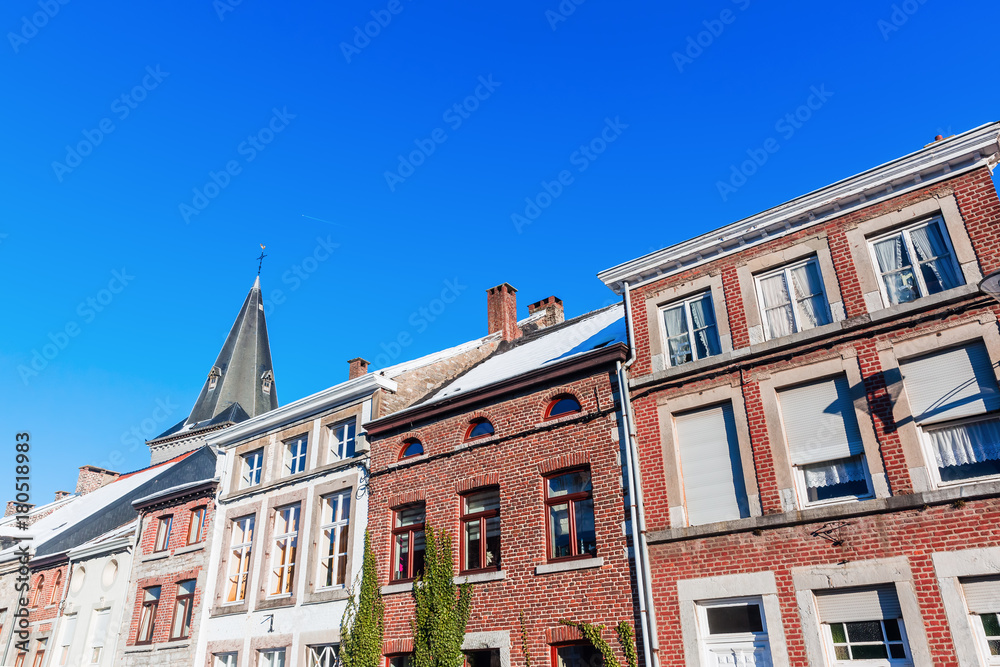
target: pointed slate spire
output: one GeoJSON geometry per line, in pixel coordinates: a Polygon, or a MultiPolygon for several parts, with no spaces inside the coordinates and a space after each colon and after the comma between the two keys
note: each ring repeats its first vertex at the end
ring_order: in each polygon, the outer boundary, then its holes
{"type": "Polygon", "coordinates": [[[183,427],[189,427],[214,418],[237,404],[250,418],[278,407],[269,343],[258,275],[207,378],[202,390],[183,427]]]}

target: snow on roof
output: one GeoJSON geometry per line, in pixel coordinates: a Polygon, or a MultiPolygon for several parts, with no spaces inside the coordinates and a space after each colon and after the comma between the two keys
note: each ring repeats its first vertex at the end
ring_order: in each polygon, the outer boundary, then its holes
{"type": "MultiPolygon", "coordinates": [[[[77,494],[70,494],[47,504],[33,507],[27,514],[28,517],[39,514],[47,514],[60,508],[80,498],[77,494]]],[[[14,524],[18,519],[18,515],[14,514],[0,518],[0,533],[7,526],[14,524]]]]}
{"type": "Polygon", "coordinates": [[[627,341],[623,307],[621,303],[581,316],[562,325],[545,329],[518,342],[508,350],[495,354],[445,386],[423,405],[481,388],[610,344],[627,341]]]}
{"type": "Polygon", "coordinates": [[[419,358],[374,371],[375,374],[390,378],[394,378],[405,373],[416,369],[457,355],[476,348],[492,340],[499,340],[501,334],[497,332],[480,338],[469,341],[453,347],[434,352],[419,358]]]}

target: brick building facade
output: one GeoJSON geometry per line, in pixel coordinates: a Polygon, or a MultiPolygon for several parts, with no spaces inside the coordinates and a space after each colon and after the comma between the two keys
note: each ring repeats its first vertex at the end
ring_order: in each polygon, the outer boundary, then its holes
{"type": "Polygon", "coordinates": [[[999,125],[993,123],[702,236],[608,270],[600,277],[631,304],[636,356],[630,383],[640,454],[658,637],[658,662],[663,665],[833,665],[838,664],[991,665],[1000,653],[996,612],[1000,612],[1000,443],[997,369],[1000,359],[997,303],[977,290],[983,276],[1000,268],[1000,206],[990,173],[997,160],[999,125]]]}

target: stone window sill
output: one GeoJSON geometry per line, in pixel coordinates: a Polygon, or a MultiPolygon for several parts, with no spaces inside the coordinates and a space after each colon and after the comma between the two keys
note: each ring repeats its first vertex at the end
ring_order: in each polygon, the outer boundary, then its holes
{"type": "Polygon", "coordinates": [[[193,544],[184,546],[179,548],[174,551],[174,555],[179,555],[193,552],[198,551],[204,549],[205,541],[193,544]]]}
{"type": "Polygon", "coordinates": [[[580,559],[550,563],[536,566],[535,571],[535,575],[541,575],[562,572],[602,567],[604,563],[603,557],[598,557],[594,558],[580,559]]]}
{"type": "Polygon", "coordinates": [[[380,590],[383,595],[387,595],[413,591],[412,590],[413,586],[413,581],[405,582],[404,583],[392,584],[382,586],[380,590]]]}
{"type": "Polygon", "coordinates": [[[459,585],[467,582],[474,584],[504,580],[507,574],[502,570],[488,572],[472,573],[465,575],[460,574],[454,577],[454,584],[459,585]]]}
{"type": "Polygon", "coordinates": [[[141,557],[140,562],[149,562],[166,558],[170,555],[170,551],[162,551],[156,552],[141,557]]]}

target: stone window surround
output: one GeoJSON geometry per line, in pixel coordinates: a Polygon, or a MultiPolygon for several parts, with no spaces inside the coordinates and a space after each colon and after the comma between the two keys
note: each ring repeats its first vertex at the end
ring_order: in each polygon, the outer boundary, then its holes
{"type": "Polygon", "coordinates": [[[363,404],[359,403],[347,408],[330,414],[319,420],[315,440],[319,444],[316,448],[315,459],[310,455],[314,467],[337,463],[340,462],[332,459],[330,449],[332,436],[330,427],[340,423],[355,419],[355,449],[356,455],[366,451],[364,432],[361,425],[363,418],[363,404]]]}
{"type": "Polygon", "coordinates": [[[653,372],[666,370],[670,367],[666,360],[666,337],[660,309],[678,301],[706,292],[710,292],[719,336],[721,353],[732,352],[732,340],[721,274],[699,276],[683,283],[664,288],[649,296],[645,301],[646,319],[649,330],[649,351],[653,372]]]}
{"type": "Polygon", "coordinates": [[[231,473],[228,488],[228,494],[235,494],[247,490],[264,486],[268,480],[268,467],[267,460],[269,453],[269,439],[265,436],[240,445],[234,448],[231,457],[231,473]],[[262,450],[261,475],[260,484],[241,489],[240,484],[242,477],[242,456],[258,449],[262,450]]]}
{"type": "Polygon", "coordinates": [[[244,638],[235,639],[208,641],[206,649],[206,654],[205,667],[216,667],[215,660],[215,654],[226,653],[236,653],[236,665],[242,665],[241,659],[241,655],[245,653],[244,638]]]}
{"type": "MultiPolygon", "coordinates": [[[[876,344],[887,387],[893,402],[893,416],[914,490],[920,492],[936,488],[936,473],[929,467],[934,464],[927,456],[919,429],[911,417],[911,412],[899,371],[899,361],[937,350],[975,342],[983,342],[1000,384],[1000,334],[997,329],[997,317],[992,311],[985,310],[975,316],[957,324],[951,324],[935,330],[905,333],[888,341],[878,341],[876,344]]],[[[975,479],[941,485],[950,486],[976,483],[975,479]]]]}
{"type": "Polygon", "coordinates": [[[264,635],[254,636],[249,638],[248,659],[246,663],[247,667],[256,667],[260,663],[258,659],[260,650],[278,649],[285,648],[285,663],[286,667],[291,667],[297,664],[294,660],[295,656],[292,651],[293,641],[293,634],[262,634],[264,635]]]}
{"type": "Polygon", "coordinates": [[[982,277],[978,262],[955,197],[950,190],[892,212],[866,220],[845,233],[865,303],[866,312],[871,314],[891,306],[883,302],[880,280],[869,248],[868,239],[938,215],[942,218],[966,284],[977,284],[982,277]]]}
{"type": "Polygon", "coordinates": [[[360,484],[359,474],[355,471],[350,474],[318,484],[310,490],[308,504],[310,508],[307,520],[304,515],[300,521],[299,550],[307,549],[304,567],[306,581],[302,603],[322,602],[333,600],[347,599],[350,594],[350,585],[353,579],[355,540],[357,533],[357,522],[361,520],[359,513],[359,504],[356,490],[360,484]],[[316,590],[318,578],[320,543],[323,537],[320,527],[323,523],[320,503],[323,496],[345,491],[351,491],[351,504],[348,528],[347,563],[346,567],[347,579],[344,588],[336,588],[325,590],[316,590]],[[302,530],[302,526],[307,526],[307,532],[302,530]]]}
{"type": "Polygon", "coordinates": [[[210,610],[210,616],[248,613],[250,609],[250,601],[256,597],[253,595],[255,564],[261,557],[261,528],[263,499],[227,509],[224,516],[224,524],[218,570],[217,586],[210,610]],[[248,593],[246,599],[240,603],[225,604],[224,600],[227,593],[231,539],[234,519],[253,515],[255,519],[253,542],[251,548],[251,563],[248,571],[250,579],[247,584],[248,593]]]}
{"type": "Polygon", "coordinates": [[[304,632],[300,633],[298,639],[298,646],[293,652],[289,649],[285,664],[289,667],[293,665],[309,665],[308,659],[309,655],[309,645],[335,644],[341,644],[340,628],[337,626],[324,630],[304,632]]]}
{"type": "Polygon", "coordinates": [[[977,647],[980,641],[978,632],[973,626],[961,586],[960,577],[990,576],[1000,574],[1000,546],[987,548],[976,548],[947,552],[937,552],[931,554],[940,591],[958,660],[960,665],[985,665],[977,647]]]}
{"type": "Polygon", "coordinates": [[[814,257],[816,258],[822,281],[826,300],[832,318],[831,322],[835,323],[845,319],[845,311],[835,268],[825,235],[806,239],[794,245],[751,259],[736,269],[746,320],[750,344],[753,345],[765,342],[763,323],[756,282],[756,276],[814,257]]]}
{"type": "Polygon", "coordinates": [[[318,425],[314,419],[307,423],[298,423],[271,435],[272,454],[270,462],[272,467],[269,479],[274,480],[292,479],[309,472],[317,466],[315,462],[318,451],[318,425]],[[284,471],[285,454],[289,445],[303,436],[307,437],[305,466],[303,470],[287,476],[284,471]]]}
{"type": "Polygon", "coordinates": [[[262,517],[261,556],[257,563],[257,579],[259,584],[256,589],[255,611],[296,605],[303,591],[302,567],[304,560],[302,552],[305,541],[304,528],[311,509],[306,501],[308,493],[308,488],[299,488],[277,496],[266,498],[262,517]],[[298,529],[296,539],[296,550],[291,595],[270,597],[271,558],[274,547],[274,534],[276,511],[280,508],[284,508],[295,504],[299,505],[298,529]]]}
{"type": "Polygon", "coordinates": [[[774,573],[769,571],[723,575],[694,579],[682,579],[677,581],[677,591],[680,619],[686,664],[695,667],[706,666],[700,643],[697,603],[717,599],[759,597],[762,601],[773,667],[787,667],[789,663],[787,646],[782,621],[782,616],[774,573]]]}
{"type": "Polygon", "coordinates": [[[904,556],[890,558],[862,560],[840,565],[808,566],[791,569],[808,662],[812,665],[828,665],[826,642],[818,615],[814,591],[852,588],[890,584],[894,585],[900,605],[913,664],[918,667],[933,665],[929,649],[923,620],[908,559],[904,556]]]}
{"type": "Polygon", "coordinates": [[[875,499],[890,497],[890,492],[878,441],[870,414],[865,387],[854,348],[844,348],[827,359],[818,361],[810,360],[795,367],[773,373],[758,382],[782,510],[787,512],[840,502],[857,502],[850,499],[832,502],[810,503],[800,497],[798,480],[791,464],[783,430],[777,391],[782,388],[814,380],[830,378],[846,374],[864,449],[864,458],[875,499]]]}
{"type": "Polygon", "coordinates": [[[463,651],[498,650],[500,658],[500,667],[510,667],[511,663],[510,656],[511,642],[509,630],[499,631],[471,632],[465,633],[461,649],[463,651]]]}
{"type": "Polygon", "coordinates": [[[743,475],[751,517],[762,515],[759,491],[743,396],[738,381],[734,379],[717,386],[689,391],[683,394],[657,397],[657,406],[660,432],[662,436],[662,452],[670,522],[671,527],[688,526],[680,462],[680,454],[674,426],[674,415],[681,412],[688,412],[729,402],[732,406],[743,475]]]}

